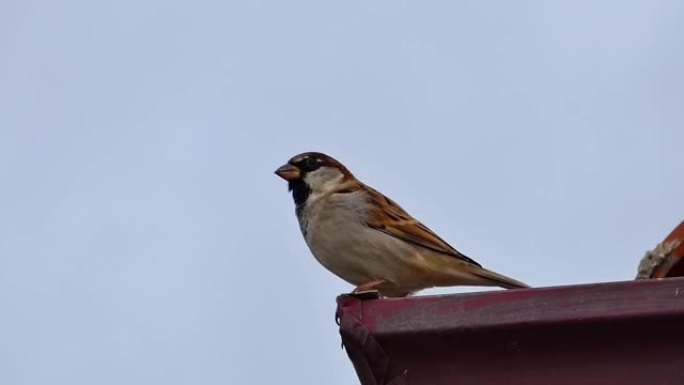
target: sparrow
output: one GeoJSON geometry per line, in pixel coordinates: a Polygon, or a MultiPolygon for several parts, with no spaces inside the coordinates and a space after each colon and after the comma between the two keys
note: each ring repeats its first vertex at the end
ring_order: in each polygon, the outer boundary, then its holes
{"type": "Polygon", "coordinates": [[[529,287],[524,283],[486,269],[454,248],[419,221],[415,219],[391,199],[358,180],[345,166],[330,156],[316,152],[307,152],[295,156],[274,172],[286,181],[294,199],[296,214],[302,234],[312,254],[327,270],[355,286],[354,293],[375,290],[383,297],[403,297],[427,288],[462,285],[481,286],[496,286],[509,289],[529,287]]]}

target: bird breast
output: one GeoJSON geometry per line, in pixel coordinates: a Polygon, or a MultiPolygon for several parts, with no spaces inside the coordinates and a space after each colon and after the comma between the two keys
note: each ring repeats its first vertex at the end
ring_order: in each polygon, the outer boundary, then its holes
{"type": "Polygon", "coordinates": [[[329,194],[317,196],[313,193],[299,217],[301,230],[312,253],[323,266],[346,281],[358,285],[380,279],[393,280],[388,274],[395,270],[401,261],[416,252],[412,246],[396,238],[369,227],[367,223],[369,204],[363,191],[354,192],[329,194]]]}

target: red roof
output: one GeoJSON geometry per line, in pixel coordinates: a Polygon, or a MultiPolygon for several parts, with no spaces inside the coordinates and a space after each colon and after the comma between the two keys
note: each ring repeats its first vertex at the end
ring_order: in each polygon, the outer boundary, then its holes
{"type": "Polygon", "coordinates": [[[529,385],[684,384],[684,278],[663,279],[438,296],[423,296],[394,299],[360,299],[346,295],[338,297],[338,316],[343,343],[363,385],[440,385],[444,384],[481,385],[521,384],[529,385]]]}

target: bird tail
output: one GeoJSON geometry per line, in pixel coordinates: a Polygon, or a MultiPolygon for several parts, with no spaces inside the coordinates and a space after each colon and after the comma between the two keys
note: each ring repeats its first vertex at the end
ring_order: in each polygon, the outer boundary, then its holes
{"type": "Polygon", "coordinates": [[[484,284],[488,286],[496,286],[508,289],[525,288],[529,288],[530,286],[522,282],[500,274],[494,272],[483,268],[479,268],[474,271],[473,274],[480,278],[485,280],[484,284]]]}

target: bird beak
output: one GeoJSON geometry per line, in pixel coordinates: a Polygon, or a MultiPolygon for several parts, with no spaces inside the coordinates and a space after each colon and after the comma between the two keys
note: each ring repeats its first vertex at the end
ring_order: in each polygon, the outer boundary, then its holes
{"type": "Polygon", "coordinates": [[[300,170],[296,167],[289,164],[285,164],[277,169],[274,173],[287,181],[296,180],[294,179],[299,179],[301,175],[300,170]]]}

